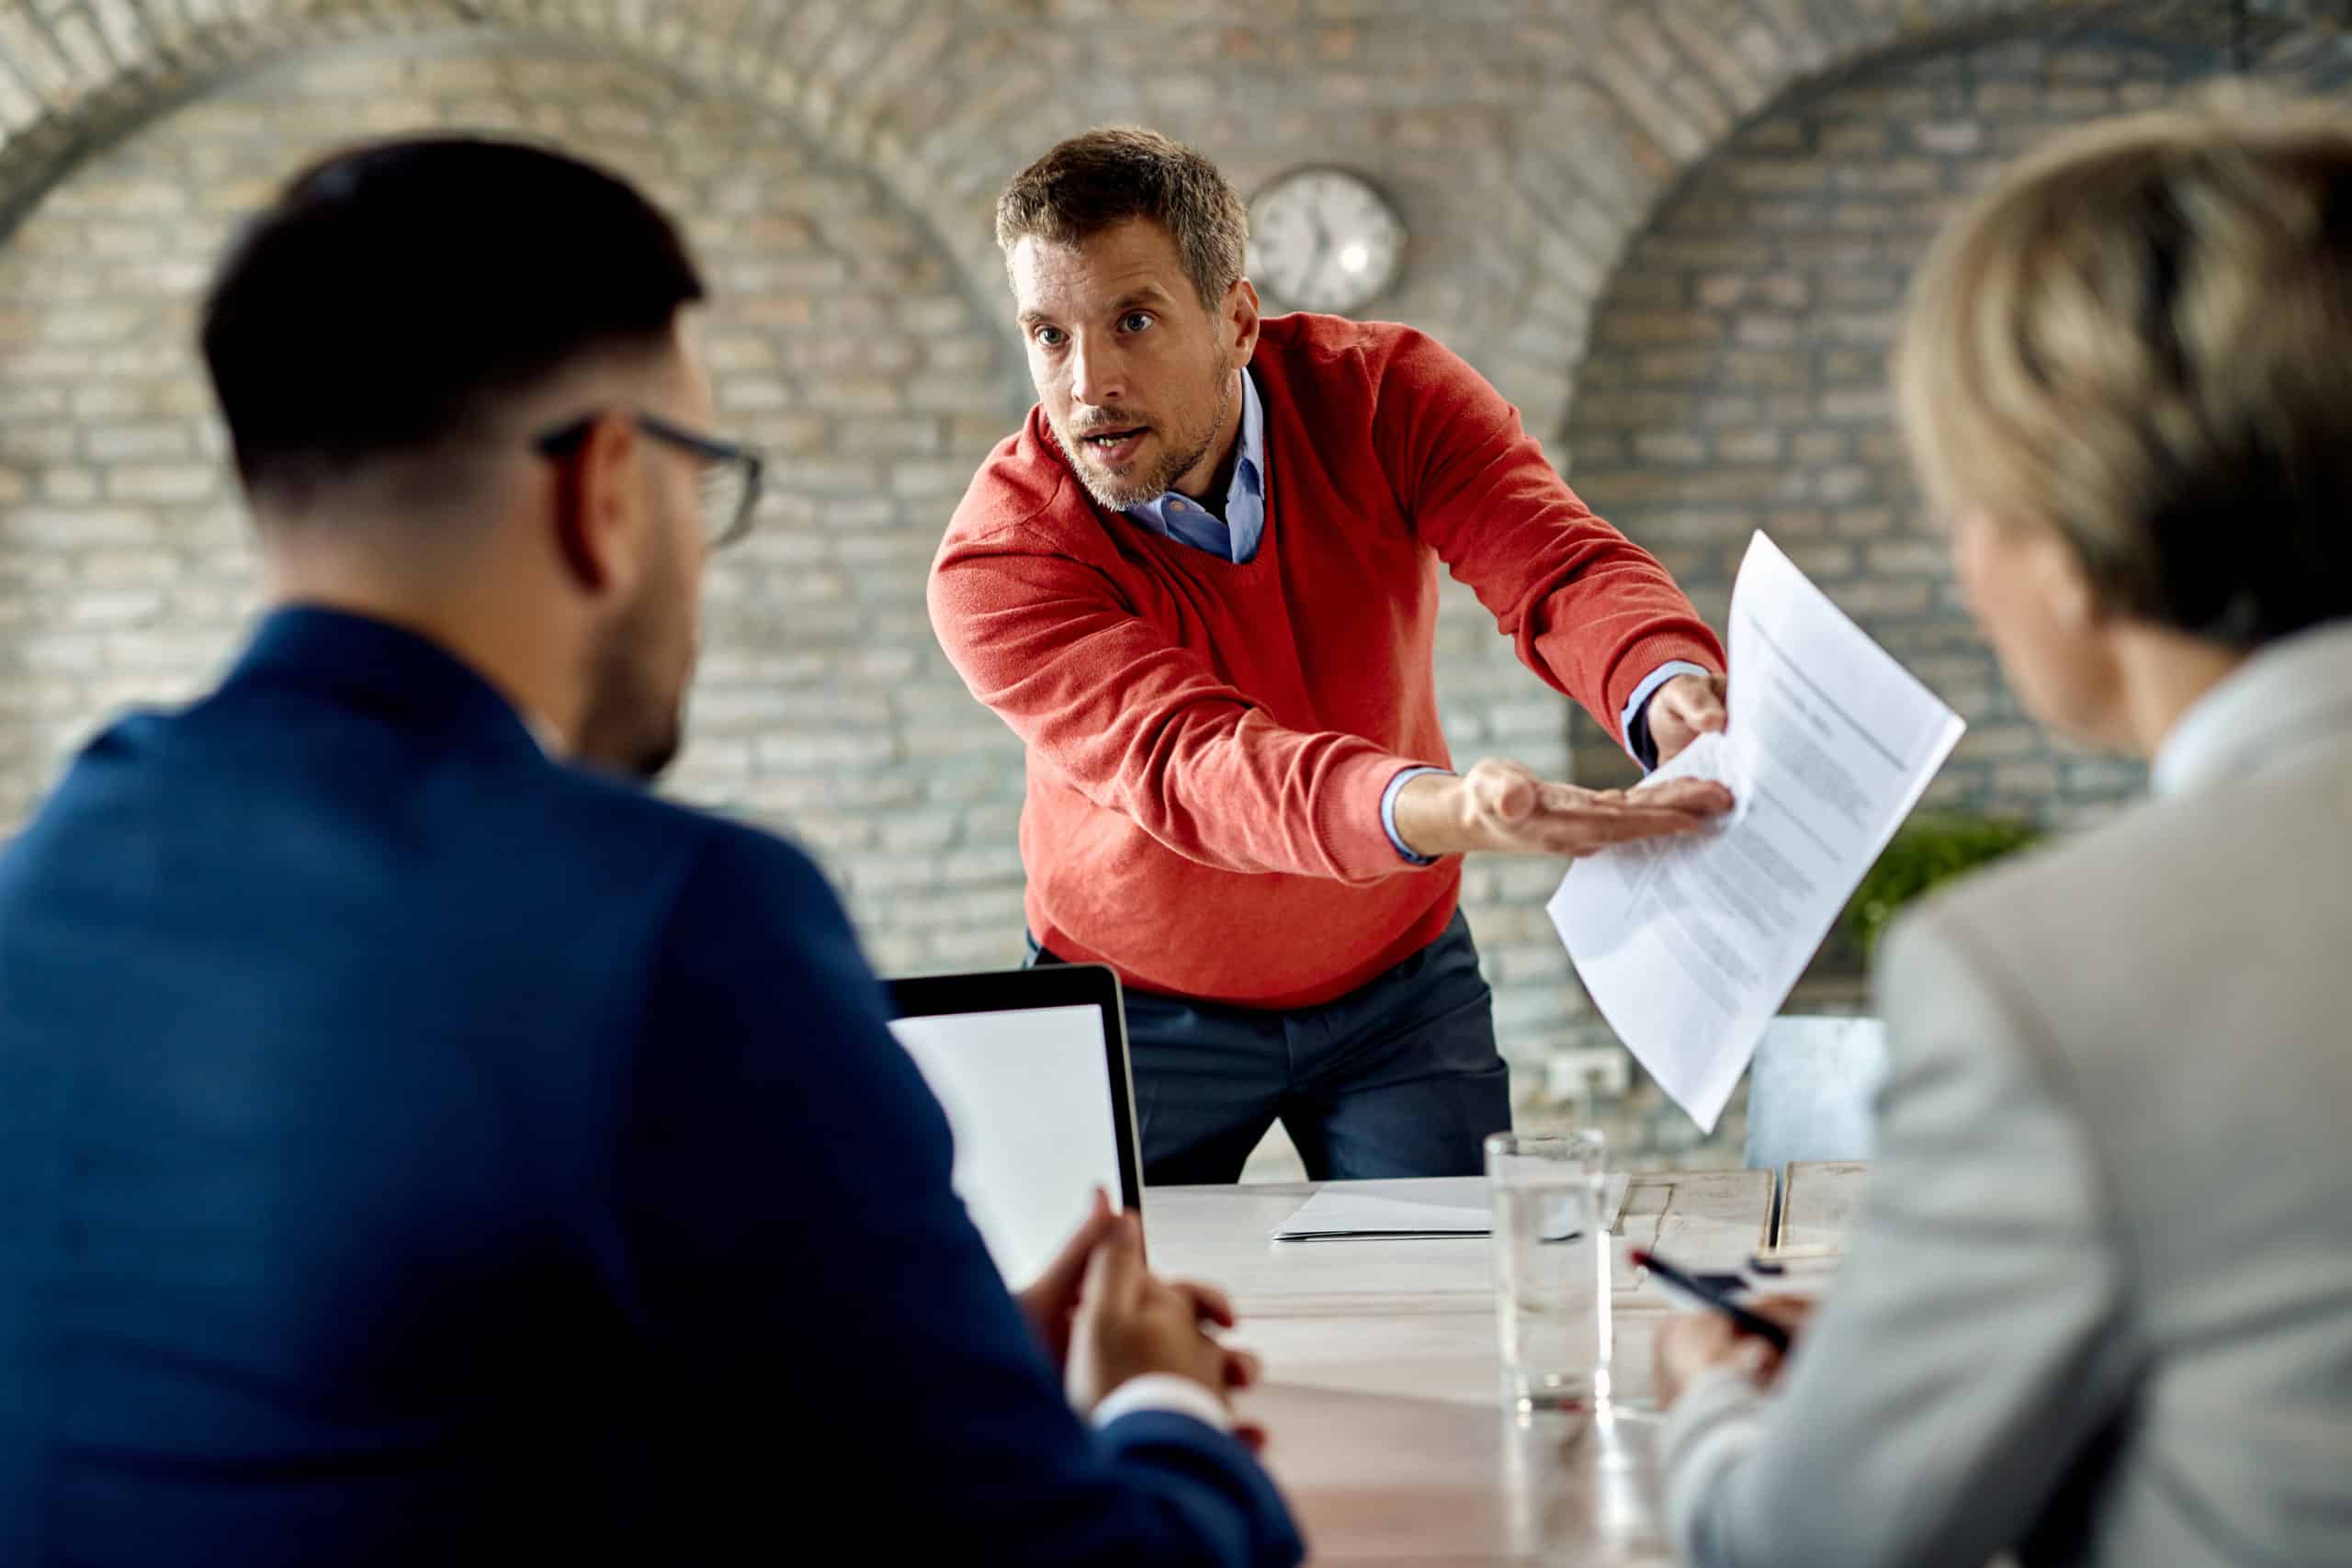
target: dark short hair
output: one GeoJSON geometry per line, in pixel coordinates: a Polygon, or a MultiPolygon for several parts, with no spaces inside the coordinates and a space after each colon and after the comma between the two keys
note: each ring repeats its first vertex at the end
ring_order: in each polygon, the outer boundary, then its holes
{"type": "Polygon", "coordinates": [[[1244,269],[1248,233],[1248,211],[1234,188],[1207,159],[1193,149],[1155,131],[1137,128],[1106,128],[1067,139],[1018,175],[1002,193],[996,210],[996,239],[1008,256],[1021,239],[1033,236],[1059,246],[1080,243],[1117,224],[1141,217],[1157,222],[1170,235],[1200,299],[1212,311],[1244,269]]]}
{"type": "Polygon", "coordinates": [[[659,348],[681,308],[704,297],[702,281],[674,225],[628,182],[587,164],[545,148],[485,138],[402,139],[343,152],[308,168],[245,230],[221,263],[202,310],[201,346],[247,489],[313,481],[373,458],[426,451],[462,433],[498,397],[528,388],[584,355],[659,348]]]}

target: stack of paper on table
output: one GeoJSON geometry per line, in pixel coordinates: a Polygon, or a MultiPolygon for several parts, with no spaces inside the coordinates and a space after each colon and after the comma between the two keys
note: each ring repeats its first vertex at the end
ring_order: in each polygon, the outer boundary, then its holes
{"type": "Polygon", "coordinates": [[[1731,604],[1727,731],[1701,737],[1652,777],[1700,776],[1725,783],[1738,804],[1728,821],[1699,835],[1620,846],[1574,863],[1548,909],[1588,992],[1613,1030],[1670,1097],[1711,1132],[1768,1025],[1848,898],[1961,737],[1963,722],[1847,617],[1760,532],[1746,554],[1731,604]]]}
{"type": "MultiPolygon", "coordinates": [[[[1304,1241],[1375,1238],[1420,1239],[1488,1235],[1491,1231],[1491,1212],[1487,1182],[1483,1176],[1327,1183],[1272,1234],[1275,1240],[1304,1241]]],[[[1614,1216],[1629,1179],[1621,1173],[1605,1176],[1600,1210],[1605,1217],[1614,1216]]]]}

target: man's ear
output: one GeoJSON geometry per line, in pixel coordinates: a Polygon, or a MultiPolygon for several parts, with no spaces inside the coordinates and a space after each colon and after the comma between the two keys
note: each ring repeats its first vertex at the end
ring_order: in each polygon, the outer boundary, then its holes
{"type": "Polygon", "coordinates": [[[1238,369],[1247,366],[1252,358],[1261,330],[1261,304],[1253,286],[1248,278],[1241,277],[1229,287],[1223,303],[1223,329],[1227,344],[1228,367],[1238,369]]]}
{"type": "Polygon", "coordinates": [[[642,437],[632,421],[616,413],[597,417],[571,456],[558,465],[555,521],[560,556],[580,586],[593,594],[605,595],[634,573],[638,545],[636,523],[642,509],[642,437]]]}

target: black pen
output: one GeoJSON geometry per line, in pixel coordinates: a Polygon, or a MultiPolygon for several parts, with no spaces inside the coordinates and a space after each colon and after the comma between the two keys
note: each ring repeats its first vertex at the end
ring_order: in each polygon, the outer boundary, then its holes
{"type": "Polygon", "coordinates": [[[1741,1331],[1763,1340],[1783,1354],[1790,1348],[1791,1339],[1787,1328],[1734,1300],[1730,1292],[1698,1279],[1645,1249],[1632,1247],[1626,1256],[1634,1267],[1649,1269],[1667,1283],[1727,1315],[1741,1331]]]}

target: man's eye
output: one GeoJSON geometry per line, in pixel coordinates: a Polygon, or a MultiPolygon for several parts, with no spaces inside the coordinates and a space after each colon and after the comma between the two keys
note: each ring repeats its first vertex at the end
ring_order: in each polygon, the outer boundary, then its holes
{"type": "Polygon", "coordinates": [[[1042,326],[1035,329],[1033,334],[1035,341],[1042,346],[1049,348],[1060,346],[1066,336],[1059,328],[1049,326],[1042,326]]]}
{"type": "Polygon", "coordinates": [[[1147,312],[1136,311],[1131,312],[1122,319],[1122,330],[1131,333],[1138,333],[1148,330],[1154,322],[1154,318],[1147,312]]]}

